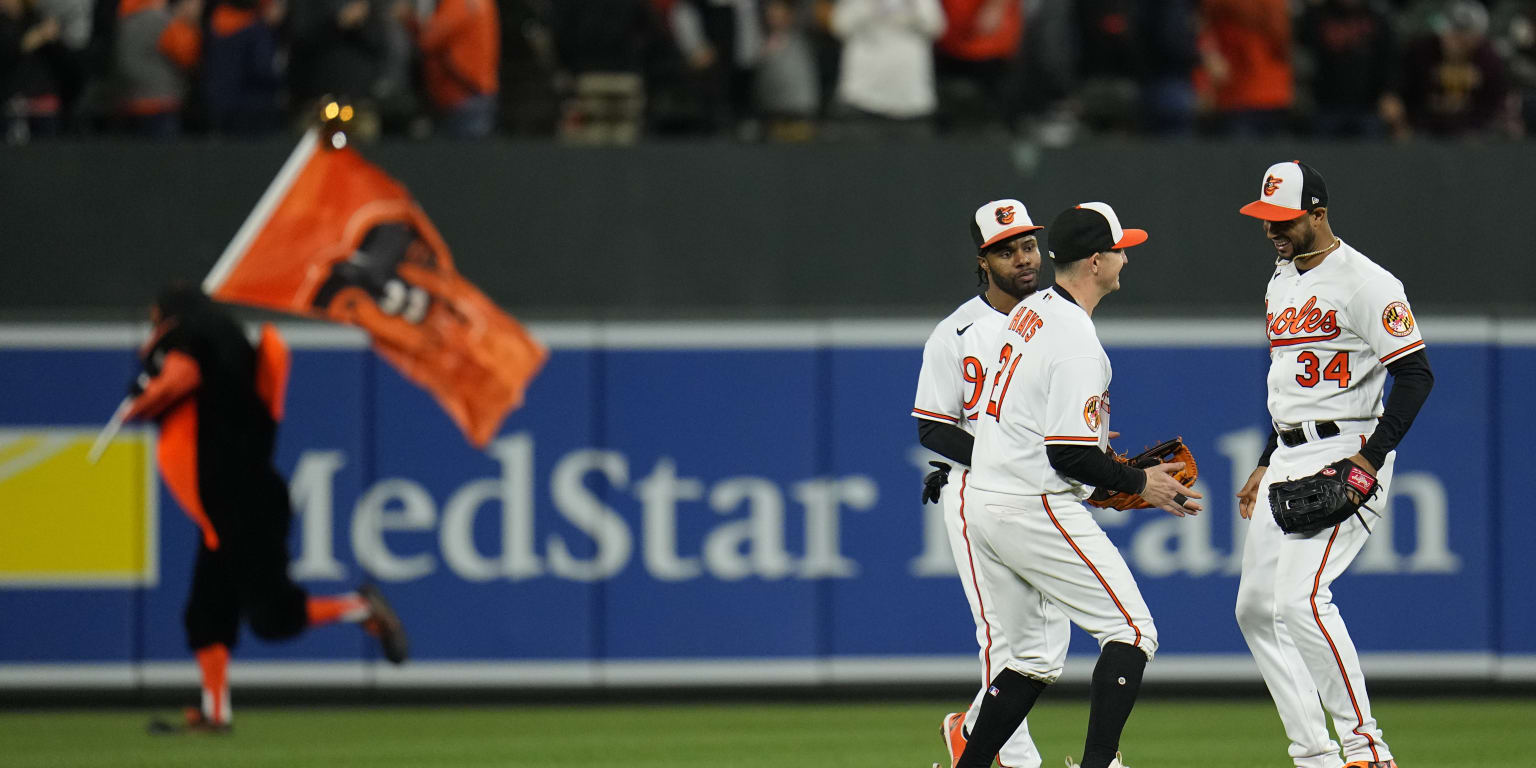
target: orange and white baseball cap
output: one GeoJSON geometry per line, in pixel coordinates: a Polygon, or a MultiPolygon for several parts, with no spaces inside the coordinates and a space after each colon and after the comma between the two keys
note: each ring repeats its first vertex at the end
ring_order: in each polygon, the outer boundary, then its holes
{"type": "Polygon", "coordinates": [[[1327,206],[1327,191],[1323,178],[1316,170],[1300,161],[1288,161],[1274,164],[1268,168],[1261,183],[1260,198],[1242,207],[1239,213],[1269,221],[1287,221],[1295,219],[1316,208],[1327,206]]]}
{"type": "Polygon", "coordinates": [[[1056,263],[1065,263],[1087,258],[1096,253],[1114,251],[1142,244],[1149,238],[1146,230],[1122,227],[1116,213],[1109,204],[1101,202],[1085,202],[1064,211],[1052,222],[1050,238],[1050,256],[1056,263]]]}
{"type": "Polygon", "coordinates": [[[1020,235],[1044,229],[1044,227],[1033,223],[1024,204],[1016,199],[1003,199],[989,202],[979,207],[974,214],[971,230],[972,237],[979,252],[995,244],[1020,235]]]}

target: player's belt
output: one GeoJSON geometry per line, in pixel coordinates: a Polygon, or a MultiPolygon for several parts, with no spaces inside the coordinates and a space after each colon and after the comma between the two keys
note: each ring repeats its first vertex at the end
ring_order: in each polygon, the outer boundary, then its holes
{"type": "MultiPolygon", "coordinates": [[[[1304,427],[1277,431],[1279,441],[1288,447],[1294,447],[1308,442],[1308,436],[1304,427]]],[[[1334,421],[1315,422],[1316,439],[1326,439],[1341,434],[1341,430],[1334,421]]]]}

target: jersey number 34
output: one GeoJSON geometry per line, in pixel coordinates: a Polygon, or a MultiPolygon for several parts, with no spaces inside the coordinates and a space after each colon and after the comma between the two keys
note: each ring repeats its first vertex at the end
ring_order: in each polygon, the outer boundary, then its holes
{"type": "Polygon", "coordinates": [[[1302,373],[1296,375],[1296,381],[1303,387],[1312,388],[1324,380],[1337,382],[1339,388],[1347,388],[1351,378],[1349,367],[1348,353],[1340,350],[1323,366],[1318,355],[1311,351],[1304,351],[1298,355],[1297,360],[1303,367],[1302,373]]]}

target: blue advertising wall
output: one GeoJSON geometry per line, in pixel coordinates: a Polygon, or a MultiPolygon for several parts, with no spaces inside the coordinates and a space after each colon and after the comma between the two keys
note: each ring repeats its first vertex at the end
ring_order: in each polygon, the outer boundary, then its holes
{"type": "MultiPolygon", "coordinates": [[[[969,679],[974,673],[974,633],[934,505],[918,504],[926,460],[909,413],[926,324],[904,322],[621,327],[572,324],[539,329],[554,350],[549,363],[486,452],[470,448],[433,400],[368,351],[356,334],[300,328],[290,334],[296,357],[276,462],[290,480],[295,512],[291,573],[315,593],[343,591],[367,580],[381,585],[411,629],[414,664],[390,678],[368,638],[348,628],[322,628],[280,645],[244,638],[236,657],[268,666],[271,682],[578,683],[969,679]]],[[[1519,521],[1526,436],[1536,431],[1536,334],[1522,326],[1426,320],[1437,388],[1400,450],[1387,516],[1334,594],[1374,674],[1421,674],[1429,660],[1440,675],[1488,679],[1529,676],[1536,653],[1536,618],[1515,599],[1535,533],[1519,521]]],[[[1099,520],[1131,564],[1160,628],[1162,674],[1193,679],[1256,679],[1232,615],[1242,534],[1232,496],[1254,464],[1268,430],[1262,384],[1267,359],[1261,337],[1244,323],[1185,324],[1179,345],[1144,323],[1105,321],[1100,327],[1117,373],[1112,387],[1122,450],[1181,433],[1199,458],[1207,512],[1181,520],[1150,511],[1104,513],[1099,520]]],[[[180,616],[197,532],[157,480],[102,493],[143,496],[125,509],[149,553],[112,579],[76,557],[24,573],[0,561],[0,684],[155,683],[157,671],[187,660],[180,616]]],[[[51,471],[72,487],[59,498],[90,491],[98,470],[75,458],[114,408],[134,367],[136,329],[11,326],[0,335],[0,533],[61,547],[87,524],[36,485],[51,471]]],[[[129,431],[118,443],[152,445],[152,433],[129,431]]],[[[1076,631],[1073,653],[1093,654],[1091,639],[1076,631]]],[[[134,454],[150,478],[152,449],[134,454]]]]}

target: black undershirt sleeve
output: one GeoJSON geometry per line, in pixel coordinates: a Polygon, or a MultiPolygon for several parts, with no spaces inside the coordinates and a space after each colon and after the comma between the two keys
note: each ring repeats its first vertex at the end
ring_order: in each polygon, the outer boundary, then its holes
{"type": "Polygon", "coordinates": [[[957,426],[927,419],[917,418],[920,444],[932,451],[963,465],[970,467],[974,442],[974,436],[957,426]]]}
{"type": "Polygon", "coordinates": [[[1278,444],[1278,433],[1272,428],[1271,434],[1268,438],[1265,448],[1257,464],[1258,467],[1268,467],[1273,453],[1276,449],[1278,444]]]}
{"type": "Polygon", "coordinates": [[[1046,445],[1047,458],[1053,468],[1061,474],[1095,488],[1139,494],[1145,488],[1146,478],[1144,471],[1132,468],[1116,461],[1097,447],[1077,445],[1053,445],[1046,445]]]}
{"type": "Polygon", "coordinates": [[[1384,412],[1372,434],[1359,453],[1379,470],[1388,453],[1395,449],[1410,427],[1433,387],[1434,377],[1423,349],[1388,365],[1387,370],[1392,377],[1392,385],[1384,404],[1384,412]]]}

